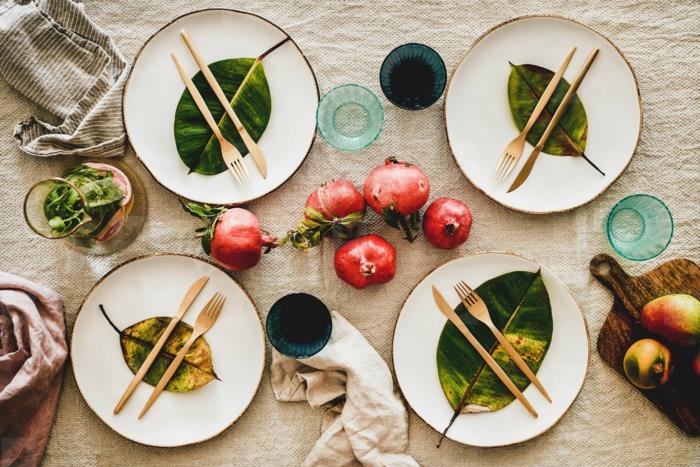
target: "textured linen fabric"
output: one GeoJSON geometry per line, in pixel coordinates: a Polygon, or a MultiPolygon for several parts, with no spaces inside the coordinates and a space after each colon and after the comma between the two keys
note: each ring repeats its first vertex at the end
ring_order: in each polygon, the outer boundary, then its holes
{"type": "Polygon", "coordinates": [[[297,360],[286,357],[273,349],[270,371],[272,388],[276,398],[281,401],[307,401],[313,407],[322,407],[324,411],[320,437],[304,461],[305,466],[323,467],[329,465],[344,466],[357,465],[357,461],[366,466],[417,466],[416,462],[405,452],[408,442],[408,417],[402,401],[395,391],[391,373],[386,364],[369,343],[350,322],[337,312],[332,311],[332,332],[329,342],[319,353],[308,358],[297,360]]]}
{"type": "Polygon", "coordinates": [[[126,138],[122,120],[118,117],[121,107],[121,97],[126,77],[126,62],[108,35],[92,23],[85,13],[83,4],[70,0],[33,0],[19,2],[4,0],[0,6],[0,75],[19,92],[62,122],[57,126],[33,117],[16,125],[14,136],[22,151],[35,156],[67,156],[105,157],[124,155],[126,138]]]}
{"type": "MultiPolygon", "coordinates": [[[[318,138],[307,160],[293,177],[277,191],[248,205],[268,231],[280,236],[300,217],[305,199],[314,188],[332,178],[347,178],[360,185],[371,168],[390,155],[421,164],[431,179],[431,199],[448,195],[469,203],[475,218],[470,239],[456,251],[440,251],[420,239],[411,245],[371,212],[362,232],[377,232],[397,247],[398,271],[392,283],[358,291],[337,280],[332,265],[336,242],[330,240],[308,254],[279,248],[266,255],[254,269],[232,275],[248,290],[263,317],[281,295],[299,290],[311,293],[345,314],[391,367],[393,326],[408,293],[428,272],[447,261],[468,254],[487,251],[512,251],[547,266],[569,286],[587,319],[591,338],[589,372],[580,396],[559,423],[543,435],[519,445],[487,449],[469,447],[447,440],[436,450],[439,435],[410,410],[408,453],[425,466],[568,465],[619,465],[700,466],[700,440],[686,436],[598,356],[594,342],[613,301],[611,295],[588,272],[589,259],[600,252],[613,253],[605,238],[604,221],[612,205],[623,196],[640,191],[656,194],[668,204],[676,222],[673,242],[661,256],[640,264],[616,257],[631,274],[639,274],[673,258],[686,257],[700,262],[700,212],[698,195],[700,139],[700,4],[696,0],[611,2],[606,0],[499,1],[479,0],[400,2],[389,0],[318,1],[157,0],[144,2],[86,0],[86,13],[109,34],[130,63],[146,39],[171,19],[192,10],[211,6],[237,8],[259,14],[281,26],[296,40],[314,68],[322,93],[341,83],[362,83],[380,96],[385,108],[385,126],[376,144],[357,153],[340,153],[318,138]],[[379,68],[387,52],[403,42],[416,41],[435,47],[451,72],[473,41],[491,27],[510,18],[530,14],[557,14],[577,19],[612,39],[636,70],[643,102],[644,122],[639,148],[628,169],[607,191],[587,205],[570,212],[541,216],[528,215],[503,208],[472,186],[457,169],[446,142],[442,99],[427,110],[412,112],[395,108],[382,97],[378,81],[379,68]]],[[[17,121],[40,110],[0,79],[0,240],[0,268],[46,284],[63,296],[69,336],[81,302],[95,281],[117,264],[134,257],[159,251],[202,254],[192,232],[200,223],[180,209],[175,196],[156,184],[129,150],[126,160],[145,181],[150,204],[145,228],[133,244],[111,257],[87,257],[58,242],[35,236],[23,221],[22,198],[29,185],[38,178],[60,174],[68,160],[27,157],[18,149],[11,132],[17,121]]],[[[234,425],[207,443],[166,450],[139,445],[117,435],[91,411],[79,393],[71,369],[67,373],[45,459],[46,466],[92,465],[171,466],[199,465],[300,466],[320,434],[320,409],[275,400],[267,368],[258,392],[249,408],[234,425]]]]}
{"type": "Polygon", "coordinates": [[[63,377],[63,368],[67,354],[63,309],[59,296],[52,290],[12,274],[0,272],[0,466],[4,467],[12,465],[31,466],[39,465],[50,433],[63,377]]]}

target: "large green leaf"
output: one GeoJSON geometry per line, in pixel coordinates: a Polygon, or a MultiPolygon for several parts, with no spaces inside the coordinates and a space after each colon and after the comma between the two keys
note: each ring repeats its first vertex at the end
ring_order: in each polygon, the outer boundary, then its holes
{"type": "MultiPolygon", "coordinates": [[[[208,65],[231,103],[236,114],[256,142],[261,137],[269,121],[271,110],[271,97],[262,62],[253,58],[238,58],[218,61],[208,65]]],[[[187,89],[185,89],[178,103],[175,116],[174,130],[176,146],[181,160],[194,172],[207,175],[215,175],[226,170],[217,141],[187,89]]],[[[200,71],[192,78],[226,139],[234,144],[242,155],[247,155],[248,151],[228,116],[200,71]]]]}
{"type": "MultiPolygon", "coordinates": [[[[546,354],[552,335],[552,318],[549,297],[540,273],[516,271],[493,278],[475,289],[488,306],[492,320],[536,374],[546,354]]],[[[437,362],[439,379],[444,392],[453,409],[457,410],[462,402],[462,412],[495,411],[509,404],[514,398],[474,349],[452,323],[448,321],[441,334],[437,350],[437,362]]],[[[474,319],[461,304],[455,310],[480,343],[485,347],[518,387],[523,391],[530,382],[511,360],[486,326],[474,319]]]]}
{"type": "MultiPolygon", "coordinates": [[[[508,82],[508,98],[512,116],[518,129],[523,129],[544,90],[555,73],[547,69],[533,64],[516,65],[510,64],[511,70],[508,82]]],[[[543,151],[551,155],[581,156],[585,151],[587,136],[587,116],[583,105],[578,95],[574,95],[566,111],[545,144],[543,151]]],[[[538,142],[557,108],[570,86],[566,80],[562,79],[557,86],[553,95],[527,136],[527,141],[534,146],[538,142]]]]}

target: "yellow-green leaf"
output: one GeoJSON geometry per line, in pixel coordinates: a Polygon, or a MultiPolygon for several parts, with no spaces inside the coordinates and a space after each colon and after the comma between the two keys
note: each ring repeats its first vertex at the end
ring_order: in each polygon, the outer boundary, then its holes
{"type": "MultiPolygon", "coordinates": [[[[125,361],[130,370],[135,374],[151,351],[170,321],[169,317],[152,317],[134,324],[120,332],[120,341],[122,353],[125,361]]],[[[202,336],[195,341],[165,389],[174,392],[186,392],[200,387],[217,378],[213,368],[210,346],[202,336]]],[[[144,381],[151,385],[156,385],[180,349],[191,335],[193,327],[181,321],[177,325],[160,353],[145,376],[144,381]]]]}
{"type": "MultiPolygon", "coordinates": [[[[530,116],[543,92],[554,74],[551,70],[532,64],[516,65],[510,64],[511,70],[508,82],[508,97],[511,113],[518,130],[522,130],[530,116]]],[[[583,105],[578,95],[574,95],[566,111],[545,144],[543,151],[553,155],[580,156],[585,152],[587,136],[587,116],[583,105]]],[[[557,86],[554,93],[527,136],[527,141],[533,146],[537,144],[553,115],[570,86],[566,80],[562,79],[557,86]]]]}

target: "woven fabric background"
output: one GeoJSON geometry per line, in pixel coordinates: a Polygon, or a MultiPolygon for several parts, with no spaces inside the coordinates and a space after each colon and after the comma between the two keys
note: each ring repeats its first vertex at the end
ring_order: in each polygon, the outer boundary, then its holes
{"type": "MultiPolygon", "coordinates": [[[[318,184],[333,178],[348,178],[360,185],[369,169],[391,154],[421,164],[431,177],[432,199],[445,194],[468,202],[476,219],[470,240],[458,250],[443,253],[421,239],[411,246],[371,214],[366,229],[382,234],[397,246],[399,267],[396,278],[388,285],[357,292],[336,279],[332,265],[335,245],[331,241],[307,255],[288,249],[275,250],[254,269],[234,276],[250,292],[262,316],[281,294],[302,290],[315,294],[354,323],[391,366],[392,330],[405,296],[425,274],[450,259],[475,252],[508,250],[548,265],[571,288],[587,317],[591,339],[591,358],[587,382],[572,408],[553,429],[538,438],[517,446],[489,449],[470,448],[447,440],[439,450],[434,447],[439,436],[412,412],[409,451],[422,465],[700,465],[700,445],[673,425],[605,363],[595,351],[595,341],[613,298],[588,272],[588,262],[595,254],[611,251],[604,234],[604,220],[609,209],[622,196],[641,191],[659,195],[669,205],[677,225],[672,245],[659,257],[642,265],[619,259],[631,273],[641,273],[669,259],[684,257],[700,261],[700,207],[698,157],[700,150],[700,4],[696,0],[572,1],[363,1],[215,1],[161,0],[142,2],[86,0],[87,11],[112,37],[130,62],[146,39],[169,20],[189,11],[210,6],[237,8],[257,13],[278,24],[295,38],[314,68],[322,93],[340,83],[360,83],[381,95],[377,74],[384,56],[397,44],[412,41],[427,43],[438,50],[450,71],[476,38],[491,27],[512,17],[530,14],[557,14],[577,19],[607,36],[621,49],[636,71],[643,101],[644,127],[636,156],[623,176],[593,202],[572,212],[543,216],[526,215],[503,208],[470,185],[454,164],[445,137],[442,101],[425,111],[408,113],[385,102],[386,122],[378,143],[358,153],[340,153],[318,138],[304,165],[288,183],[268,196],[249,205],[269,231],[282,235],[299,214],[306,197],[318,184]]],[[[160,251],[202,254],[192,232],[199,222],[182,211],[175,197],[155,183],[130,151],[126,160],[141,176],[147,187],[150,209],[144,229],[133,245],[110,257],[87,257],[33,234],[23,221],[22,200],[25,191],[34,180],[60,173],[66,161],[34,159],[20,152],[12,138],[13,125],[36,112],[36,108],[0,81],[0,207],[0,268],[52,287],[63,297],[69,333],[82,299],[96,280],[123,260],[160,251]]],[[[279,403],[273,398],[267,369],[258,393],[245,415],[222,435],[198,445],[174,449],[151,448],[128,441],[111,430],[85,405],[69,367],[44,464],[48,465],[257,465],[262,466],[299,465],[319,434],[321,413],[302,403],[279,403]]]]}

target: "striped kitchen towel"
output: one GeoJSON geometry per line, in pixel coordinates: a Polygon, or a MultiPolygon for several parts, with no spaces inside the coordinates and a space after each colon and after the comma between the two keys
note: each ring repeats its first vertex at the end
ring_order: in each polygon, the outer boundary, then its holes
{"type": "Polygon", "coordinates": [[[109,36],[92,22],[86,14],[84,4],[70,0],[0,0],[0,74],[12,87],[39,106],[59,123],[55,125],[45,122],[34,116],[16,126],[14,136],[22,151],[34,156],[65,156],[107,157],[124,155],[126,147],[126,137],[121,114],[122,91],[128,74],[126,62],[109,36]]]}

